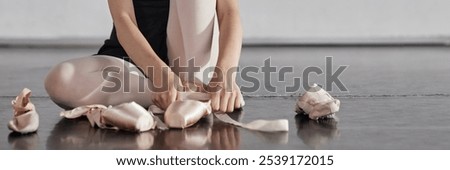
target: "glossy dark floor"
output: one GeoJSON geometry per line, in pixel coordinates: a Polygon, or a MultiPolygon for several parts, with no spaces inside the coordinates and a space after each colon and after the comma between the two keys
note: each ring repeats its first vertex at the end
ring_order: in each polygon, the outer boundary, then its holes
{"type": "MultiPolygon", "coordinates": [[[[214,121],[212,117],[205,118],[193,127],[184,130],[152,131],[138,134],[120,131],[98,129],[90,127],[87,119],[68,120],[62,119],[57,115],[61,110],[48,98],[43,87],[43,78],[52,65],[69,58],[88,55],[94,53],[96,49],[0,49],[0,149],[450,149],[450,112],[448,108],[450,101],[450,47],[364,47],[354,48],[304,47],[300,48],[294,47],[286,48],[267,47],[263,48],[244,48],[241,66],[262,66],[266,58],[271,56],[273,66],[293,66],[294,73],[286,74],[286,82],[277,82],[279,76],[272,79],[271,85],[277,87],[276,92],[270,92],[262,88],[246,92],[246,106],[243,112],[231,114],[236,119],[246,122],[256,119],[288,119],[290,130],[286,133],[266,133],[251,131],[214,121]],[[298,115],[294,111],[296,97],[303,89],[292,92],[285,92],[285,86],[293,84],[293,77],[302,77],[302,71],[308,66],[316,66],[325,69],[325,56],[333,56],[333,69],[335,70],[341,65],[349,66],[339,77],[349,91],[340,91],[335,85],[330,94],[338,96],[342,103],[338,122],[332,120],[322,121],[313,121],[298,115]],[[12,115],[10,102],[25,86],[34,91],[32,100],[40,114],[40,127],[37,133],[26,135],[18,135],[11,133],[6,126],[12,115]]],[[[312,76],[309,81],[324,84],[325,74],[312,76]]],[[[257,79],[263,79],[263,73],[256,73],[257,79]]],[[[244,86],[249,83],[241,81],[244,86]]]]}

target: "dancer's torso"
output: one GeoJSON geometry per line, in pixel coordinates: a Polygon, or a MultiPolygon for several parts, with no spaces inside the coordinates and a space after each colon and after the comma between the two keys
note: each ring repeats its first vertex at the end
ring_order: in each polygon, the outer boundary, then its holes
{"type": "MultiPolygon", "coordinates": [[[[160,58],[167,63],[167,47],[166,43],[167,33],[166,33],[169,11],[169,0],[133,0],[134,9],[138,27],[146,39],[150,44],[153,49],[160,58]]],[[[123,48],[120,44],[117,37],[115,27],[113,27],[110,38],[106,40],[104,44],[98,52],[98,55],[108,55],[121,58],[132,62],[123,48]]]]}

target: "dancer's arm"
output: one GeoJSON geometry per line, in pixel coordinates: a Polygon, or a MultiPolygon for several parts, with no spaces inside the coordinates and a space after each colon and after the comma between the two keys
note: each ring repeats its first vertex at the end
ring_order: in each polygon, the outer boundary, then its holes
{"type": "Polygon", "coordinates": [[[157,55],[145,38],[138,28],[136,18],[134,12],[134,8],[132,0],[108,0],[110,10],[114,23],[117,32],[117,36],[121,45],[129,56],[144,73],[152,81],[154,86],[159,87],[167,86],[164,91],[151,96],[154,103],[161,108],[165,109],[173,101],[175,101],[177,92],[174,85],[174,81],[179,81],[179,79],[161,59],[157,55]],[[152,73],[150,68],[154,68],[152,73]],[[162,78],[164,77],[169,79],[162,78]]]}
{"type": "Polygon", "coordinates": [[[238,64],[241,52],[242,40],[242,29],[238,4],[238,0],[217,0],[217,12],[219,23],[220,36],[219,39],[219,54],[217,66],[221,71],[216,71],[218,77],[213,78],[209,86],[214,86],[218,85],[222,88],[221,92],[211,94],[213,110],[219,110],[225,112],[231,112],[236,108],[240,108],[243,102],[240,90],[236,83],[236,68],[238,64]],[[230,72],[235,72],[232,74],[227,74],[230,72]]]}

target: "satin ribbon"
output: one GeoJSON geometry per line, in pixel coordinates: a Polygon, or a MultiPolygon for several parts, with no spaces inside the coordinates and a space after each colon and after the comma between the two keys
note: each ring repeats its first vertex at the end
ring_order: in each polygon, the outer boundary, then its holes
{"type": "Polygon", "coordinates": [[[214,115],[220,120],[226,123],[230,124],[244,128],[251,130],[261,131],[266,132],[285,132],[289,130],[288,124],[288,120],[284,119],[272,120],[256,120],[249,123],[243,124],[245,123],[238,122],[229,117],[228,114],[222,113],[215,113],[214,115]]]}
{"type": "Polygon", "coordinates": [[[24,134],[29,133],[36,132],[39,126],[39,116],[35,109],[35,107],[33,103],[31,103],[30,99],[29,99],[31,95],[31,90],[30,90],[26,88],[22,90],[22,91],[16,98],[16,99],[11,102],[14,112],[14,118],[8,124],[8,128],[13,131],[16,132],[24,134]]]}
{"type": "Polygon", "coordinates": [[[331,95],[315,83],[312,87],[301,96],[298,99],[296,105],[296,112],[305,114],[309,116],[309,118],[316,120],[320,118],[332,118],[337,119],[336,114],[339,110],[340,106],[340,102],[338,99],[334,99],[331,95]]]}

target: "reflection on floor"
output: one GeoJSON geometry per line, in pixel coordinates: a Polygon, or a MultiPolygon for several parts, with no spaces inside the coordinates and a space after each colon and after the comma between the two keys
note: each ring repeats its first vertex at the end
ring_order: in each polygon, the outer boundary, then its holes
{"type": "Polygon", "coordinates": [[[334,119],[327,119],[311,120],[309,117],[302,114],[297,114],[295,117],[297,129],[297,134],[300,139],[307,145],[315,149],[319,149],[329,144],[334,139],[339,136],[339,130],[337,126],[338,121],[334,119]]]}
{"type": "MultiPolygon", "coordinates": [[[[86,118],[70,119],[61,119],[54,127],[51,131],[46,144],[46,149],[67,150],[97,150],[120,149],[128,150],[143,149],[160,149],[164,150],[171,149],[197,150],[208,149],[217,149],[222,150],[239,149],[240,145],[240,130],[238,127],[218,121],[211,115],[202,119],[192,127],[185,129],[174,129],[162,131],[156,130],[140,133],[134,133],[123,131],[102,129],[90,126],[89,122],[86,118]]],[[[38,149],[39,138],[38,133],[23,135],[15,133],[9,133],[8,141],[12,149],[38,149]]],[[[263,140],[280,144],[287,144],[287,132],[276,132],[272,133],[264,132],[254,132],[263,140]]],[[[229,113],[233,119],[239,121],[242,112],[229,113]]]]}

